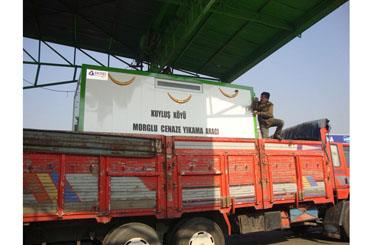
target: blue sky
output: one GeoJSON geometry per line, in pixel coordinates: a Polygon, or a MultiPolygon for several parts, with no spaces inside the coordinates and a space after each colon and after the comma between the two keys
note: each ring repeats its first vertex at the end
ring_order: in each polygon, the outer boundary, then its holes
{"type": "MultiPolygon", "coordinates": [[[[271,100],[275,105],[274,111],[275,117],[283,119],[287,127],[306,121],[322,118],[330,119],[332,127],[332,133],[339,134],[349,134],[349,3],[345,4],[303,33],[301,38],[296,38],[284,46],[233,82],[237,84],[252,86],[257,94],[268,90],[271,94],[271,100]]],[[[61,92],[44,89],[37,89],[23,90],[23,127],[28,128],[53,129],[71,130],[72,124],[73,94],[75,84],[51,87],[47,87],[61,92]]],[[[44,67],[41,71],[39,83],[68,80],[72,78],[73,68],[48,68],[44,67]]],[[[28,86],[28,82],[34,82],[34,75],[37,67],[30,65],[24,65],[24,86],[28,86]]],[[[45,46],[42,50],[42,61],[47,62],[63,62],[60,58],[45,46]]],[[[24,48],[36,58],[38,41],[23,38],[24,48]]],[[[73,49],[59,45],[52,45],[71,60],[73,56],[73,49]]],[[[77,59],[77,64],[94,62],[81,54],[77,59]]],[[[88,52],[106,64],[106,55],[93,52],[88,52]]],[[[111,66],[124,67],[121,62],[112,59],[111,66]]],[[[23,60],[29,60],[25,54],[23,60]]]]}
{"type": "Polygon", "coordinates": [[[234,83],[253,86],[256,93],[267,91],[271,93],[271,101],[275,104],[274,111],[275,117],[285,120],[285,128],[302,122],[326,117],[330,119],[333,133],[344,134],[349,134],[349,3],[345,4],[303,33],[301,38],[296,38],[240,77],[234,83]]]}

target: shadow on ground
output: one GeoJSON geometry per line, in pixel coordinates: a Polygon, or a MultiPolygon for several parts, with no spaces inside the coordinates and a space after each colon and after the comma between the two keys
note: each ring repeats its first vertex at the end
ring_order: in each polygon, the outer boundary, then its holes
{"type": "Polygon", "coordinates": [[[268,244],[289,245],[314,244],[341,244],[339,245],[349,244],[348,242],[344,242],[336,239],[328,238],[325,236],[323,236],[320,229],[313,228],[302,234],[297,234],[289,230],[276,231],[268,232],[261,232],[243,235],[238,235],[234,236],[227,240],[227,245],[253,245],[260,244],[264,245],[268,244]]]}

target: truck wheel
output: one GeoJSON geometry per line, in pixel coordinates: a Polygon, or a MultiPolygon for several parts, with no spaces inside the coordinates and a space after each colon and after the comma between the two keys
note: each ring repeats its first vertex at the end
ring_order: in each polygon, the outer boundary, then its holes
{"type": "Polygon", "coordinates": [[[157,234],[155,230],[153,230],[150,226],[140,223],[129,223],[119,227],[115,229],[109,233],[107,235],[103,241],[102,245],[161,245],[157,234]]]}
{"type": "Polygon", "coordinates": [[[343,235],[344,240],[349,240],[349,231],[350,227],[349,222],[350,221],[349,218],[350,214],[349,216],[349,202],[348,202],[343,212],[344,212],[343,215],[342,225],[343,229],[343,233],[344,237],[343,235]]]}
{"type": "Polygon", "coordinates": [[[179,245],[202,245],[200,244],[207,245],[224,245],[225,243],[224,235],[221,229],[217,223],[208,219],[200,217],[196,217],[188,220],[181,225],[175,232],[171,240],[172,244],[179,245]]]}

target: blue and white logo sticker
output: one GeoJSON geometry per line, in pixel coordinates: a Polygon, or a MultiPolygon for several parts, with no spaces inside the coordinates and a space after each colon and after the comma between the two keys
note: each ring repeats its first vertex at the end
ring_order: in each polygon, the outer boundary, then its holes
{"type": "Polygon", "coordinates": [[[93,70],[89,69],[88,71],[87,69],[87,79],[104,80],[108,80],[108,72],[104,71],[93,70]]]}
{"type": "Polygon", "coordinates": [[[328,134],[327,139],[329,142],[344,143],[350,143],[350,139],[349,135],[329,135],[328,134]]]}

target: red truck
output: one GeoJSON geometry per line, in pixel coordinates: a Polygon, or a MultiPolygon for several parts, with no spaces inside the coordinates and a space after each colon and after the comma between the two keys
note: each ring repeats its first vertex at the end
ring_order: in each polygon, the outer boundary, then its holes
{"type": "Polygon", "coordinates": [[[24,244],[42,244],[66,241],[77,241],[77,245],[86,240],[104,244],[193,244],[225,244],[225,238],[230,235],[289,228],[298,229],[304,225],[323,224],[326,235],[349,238],[349,145],[325,141],[329,128],[327,119],[306,123],[283,132],[284,140],[194,137],[151,135],[146,136],[24,129],[23,187],[24,225],[24,244]]]}

